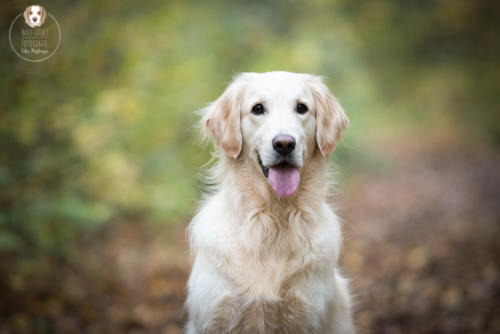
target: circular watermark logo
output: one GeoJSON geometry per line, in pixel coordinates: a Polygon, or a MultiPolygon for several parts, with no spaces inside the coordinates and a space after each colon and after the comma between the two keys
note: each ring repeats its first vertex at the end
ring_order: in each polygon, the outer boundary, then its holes
{"type": "Polygon", "coordinates": [[[19,14],[11,23],[9,31],[9,42],[12,49],[17,56],[24,60],[32,62],[39,62],[49,59],[57,50],[61,41],[61,30],[59,24],[52,14],[48,13],[42,6],[37,5],[27,6],[24,12],[19,14]]]}

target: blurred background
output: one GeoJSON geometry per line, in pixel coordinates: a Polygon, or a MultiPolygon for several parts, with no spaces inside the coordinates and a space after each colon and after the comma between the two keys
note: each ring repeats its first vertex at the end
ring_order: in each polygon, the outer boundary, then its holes
{"type": "Polygon", "coordinates": [[[190,259],[184,232],[200,196],[199,170],[210,158],[210,148],[200,144],[195,111],[218,97],[236,72],[281,70],[322,74],[352,121],[332,159],[337,169],[337,194],[330,199],[345,222],[342,264],[351,280],[356,303],[356,321],[360,333],[500,333],[500,42],[500,4],[489,0],[359,1],[160,1],[54,0],[40,3],[61,24],[62,44],[56,54],[42,63],[29,63],[17,57],[7,43],[11,21],[32,2],[1,2],[0,96],[0,333],[179,333],[185,320],[183,304],[190,259]]]}

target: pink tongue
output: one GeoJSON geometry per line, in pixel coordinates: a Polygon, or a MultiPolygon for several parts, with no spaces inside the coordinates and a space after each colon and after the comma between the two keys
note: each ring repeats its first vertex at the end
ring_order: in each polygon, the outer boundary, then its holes
{"type": "Polygon", "coordinates": [[[300,176],[297,168],[289,166],[278,166],[269,168],[268,180],[271,186],[275,192],[277,196],[284,198],[293,195],[297,189],[300,181],[300,176]]]}

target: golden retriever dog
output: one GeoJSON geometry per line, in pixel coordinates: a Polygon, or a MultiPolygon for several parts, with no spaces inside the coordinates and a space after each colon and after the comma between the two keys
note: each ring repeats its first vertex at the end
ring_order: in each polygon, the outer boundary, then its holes
{"type": "Polygon", "coordinates": [[[25,23],[32,28],[38,27],[42,26],[45,20],[47,15],[45,10],[42,6],[36,5],[31,5],[26,8],[23,14],[23,15],[25,19],[25,23]]]}
{"type": "Polygon", "coordinates": [[[340,273],[338,261],[342,238],[339,220],[326,202],[327,188],[326,179],[328,156],[334,149],[342,132],[349,122],[342,108],[319,77],[313,75],[284,72],[246,73],[238,75],[219,98],[203,110],[202,127],[220,148],[217,161],[211,171],[211,182],[217,186],[206,197],[188,229],[190,243],[195,256],[192,271],[188,281],[188,294],[186,305],[189,316],[186,333],[354,333],[351,314],[351,303],[346,279],[340,273]]]}

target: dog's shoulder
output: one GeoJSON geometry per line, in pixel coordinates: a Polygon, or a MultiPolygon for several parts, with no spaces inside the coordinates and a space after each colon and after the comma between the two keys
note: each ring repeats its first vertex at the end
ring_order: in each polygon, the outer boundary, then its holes
{"type": "Polygon", "coordinates": [[[333,255],[333,259],[336,263],[339,255],[342,242],[341,221],[329,205],[325,202],[323,202],[320,209],[319,219],[318,223],[315,227],[316,230],[311,235],[311,243],[318,253],[325,253],[322,255],[329,257],[333,255]]]}
{"type": "Polygon", "coordinates": [[[224,247],[228,239],[228,234],[231,230],[231,221],[234,221],[235,217],[229,205],[221,192],[216,192],[203,200],[197,213],[189,224],[188,233],[192,247],[197,248],[203,248],[224,247]]]}

